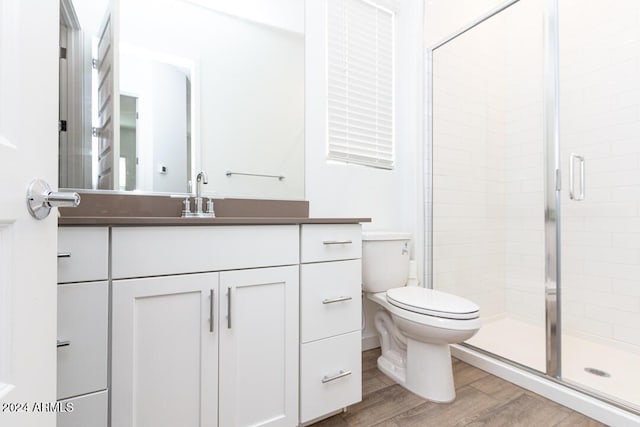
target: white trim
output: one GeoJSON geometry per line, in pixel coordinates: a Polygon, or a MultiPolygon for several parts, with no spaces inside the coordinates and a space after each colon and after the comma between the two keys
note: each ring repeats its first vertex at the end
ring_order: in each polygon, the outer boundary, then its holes
{"type": "Polygon", "coordinates": [[[74,30],[81,30],[81,26],[72,2],[71,0],[60,0],[60,13],[62,20],[67,27],[74,30]]]}
{"type": "Polygon", "coordinates": [[[0,399],[10,393],[14,386],[7,382],[11,380],[11,364],[12,342],[13,338],[11,325],[12,313],[12,294],[11,289],[13,281],[13,256],[12,245],[13,235],[12,228],[14,221],[0,221],[0,399]]]}
{"type": "Polygon", "coordinates": [[[363,353],[365,351],[374,349],[380,347],[380,343],[378,335],[376,334],[377,335],[367,336],[363,336],[362,339],[362,349],[363,353]]]}
{"type": "Polygon", "coordinates": [[[452,356],[469,364],[533,392],[608,425],[622,426],[640,426],[640,417],[622,409],[548,379],[542,376],[531,373],[468,348],[458,345],[451,345],[452,356]]]}
{"type": "Polygon", "coordinates": [[[65,42],[67,51],[66,67],[67,71],[67,92],[60,94],[60,101],[66,103],[67,137],[66,145],[60,154],[65,156],[64,163],[60,164],[59,181],[62,187],[90,187],[92,183],[92,168],[90,155],[80,155],[78,154],[91,152],[91,109],[90,102],[86,101],[87,89],[91,79],[91,68],[88,68],[92,60],[90,51],[87,50],[86,39],[71,0],[60,0],[60,11],[61,25],[67,28],[67,34],[65,42]]]}
{"type": "Polygon", "coordinates": [[[521,0],[509,0],[504,3],[496,7],[468,24],[440,41],[436,43],[429,48],[431,50],[435,50],[440,47],[456,38],[470,30],[516,3],[521,0]]]}

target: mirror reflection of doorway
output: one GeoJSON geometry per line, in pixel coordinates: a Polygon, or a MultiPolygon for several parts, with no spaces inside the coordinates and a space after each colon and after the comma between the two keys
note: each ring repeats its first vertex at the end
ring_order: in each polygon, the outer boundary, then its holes
{"type": "Polygon", "coordinates": [[[119,182],[120,190],[125,190],[130,191],[136,189],[136,178],[138,158],[137,157],[137,142],[136,131],[138,115],[138,111],[137,106],[138,102],[138,98],[134,96],[124,95],[120,94],[120,101],[120,178],[119,182]]]}

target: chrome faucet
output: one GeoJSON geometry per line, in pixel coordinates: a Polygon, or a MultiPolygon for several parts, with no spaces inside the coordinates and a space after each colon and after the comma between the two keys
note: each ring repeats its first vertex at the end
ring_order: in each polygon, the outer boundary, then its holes
{"type": "Polygon", "coordinates": [[[202,193],[202,184],[208,184],[208,175],[203,171],[202,171],[197,174],[196,181],[196,197],[200,197],[201,199],[202,193]]]}
{"type": "Polygon", "coordinates": [[[197,174],[196,179],[196,186],[195,209],[195,215],[201,215],[205,212],[203,210],[202,195],[202,184],[208,184],[208,175],[203,170],[197,174]]]}

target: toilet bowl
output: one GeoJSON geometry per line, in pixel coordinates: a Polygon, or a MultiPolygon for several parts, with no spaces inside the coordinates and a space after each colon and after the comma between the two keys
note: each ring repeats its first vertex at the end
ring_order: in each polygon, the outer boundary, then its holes
{"type": "Polygon", "coordinates": [[[451,294],[417,286],[405,286],[408,280],[410,235],[405,233],[377,233],[363,233],[363,289],[368,298],[382,308],[375,315],[375,325],[380,337],[382,354],[378,359],[378,368],[398,383],[423,398],[437,402],[449,402],[455,400],[455,392],[449,344],[462,342],[472,337],[480,329],[479,307],[471,301],[451,294]]]}

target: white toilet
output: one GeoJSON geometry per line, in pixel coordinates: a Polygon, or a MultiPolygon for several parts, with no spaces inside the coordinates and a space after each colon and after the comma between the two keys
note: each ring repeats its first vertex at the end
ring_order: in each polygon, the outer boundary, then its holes
{"type": "Polygon", "coordinates": [[[368,298],[383,307],[375,316],[375,326],[380,335],[382,354],[378,359],[378,368],[401,385],[423,398],[437,402],[449,402],[455,400],[455,391],[449,345],[467,340],[480,329],[479,307],[471,301],[443,292],[416,286],[406,286],[409,275],[409,244],[411,236],[406,233],[365,232],[362,239],[363,243],[362,263],[363,271],[363,288],[368,298]]]}

